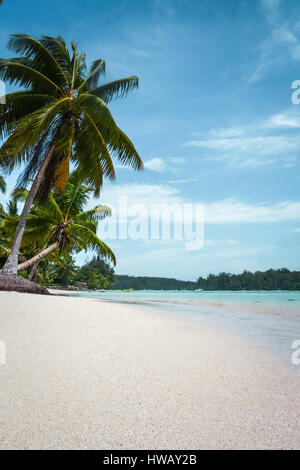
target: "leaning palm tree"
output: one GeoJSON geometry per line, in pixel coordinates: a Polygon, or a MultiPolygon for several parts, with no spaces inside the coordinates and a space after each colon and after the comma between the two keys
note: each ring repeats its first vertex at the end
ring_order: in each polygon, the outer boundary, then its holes
{"type": "MultiPolygon", "coordinates": [[[[68,184],[63,192],[56,190],[50,193],[46,202],[42,205],[34,204],[29,213],[22,243],[22,247],[26,253],[26,248],[32,247],[38,239],[38,247],[43,247],[38,253],[25,261],[19,263],[18,270],[24,270],[34,265],[38,266],[38,263],[47,256],[56,251],[62,254],[77,253],[82,250],[92,250],[114,264],[116,263],[115,256],[108,246],[97,237],[97,229],[98,221],[111,214],[111,210],[107,206],[99,205],[92,209],[84,211],[84,206],[88,199],[91,189],[82,184],[78,172],[73,172],[70,177],[68,184]]],[[[14,214],[12,215],[7,215],[5,219],[5,229],[13,233],[18,220],[18,216],[14,214]]],[[[22,200],[27,192],[23,190],[14,192],[14,198],[22,200]]]]}
{"type": "MultiPolygon", "coordinates": [[[[6,225],[8,219],[13,218],[18,215],[18,203],[19,197],[13,196],[7,203],[5,208],[1,203],[0,206],[0,264],[2,265],[5,261],[10,253],[11,245],[11,241],[12,237],[10,231],[7,230],[6,225]]],[[[6,187],[5,182],[3,188],[5,191],[6,187]]],[[[1,186],[1,176],[0,178],[0,188],[1,186]]]]}
{"type": "MultiPolygon", "coordinates": [[[[2,204],[0,202],[0,227],[1,231],[0,238],[0,257],[9,253],[9,242],[5,236],[4,229],[3,231],[4,223],[4,219],[6,212],[2,204]]],[[[6,184],[4,179],[0,174],[0,192],[5,193],[6,189],[6,184]]]]}
{"type": "MultiPolygon", "coordinates": [[[[5,193],[6,189],[6,184],[4,179],[0,174],[0,192],[5,193]]],[[[5,212],[5,211],[1,203],[0,204],[0,221],[2,217],[5,212]]],[[[1,228],[1,224],[0,226],[1,228]]]]}
{"type": "Polygon", "coordinates": [[[14,237],[11,251],[1,274],[17,274],[19,252],[27,218],[32,204],[36,196],[41,200],[45,201],[52,187],[62,189],[67,185],[70,161],[77,168],[85,182],[94,191],[94,195],[98,196],[104,178],[114,179],[115,175],[112,157],[116,157],[123,164],[142,170],[142,162],[131,141],[117,125],[107,105],[113,99],[125,95],[138,86],[138,78],[134,76],[103,84],[98,84],[105,71],[105,63],[103,59],[95,60],[87,74],[85,53],[79,53],[76,43],[72,42],[70,50],[63,39],[44,36],[39,39],[23,34],[11,35],[8,48],[20,55],[10,59],[0,59],[0,78],[11,84],[21,86],[23,90],[6,95],[6,105],[0,106],[0,138],[7,138],[0,150],[0,166],[9,173],[19,164],[26,165],[19,178],[18,185],[23,186],[33,179],[14,237]]]}
{"type": "Polygon", "coordinates": [[[0,192],[5,193],[6,189],[6,184],[4,179],[0,174],[0,192]]]}

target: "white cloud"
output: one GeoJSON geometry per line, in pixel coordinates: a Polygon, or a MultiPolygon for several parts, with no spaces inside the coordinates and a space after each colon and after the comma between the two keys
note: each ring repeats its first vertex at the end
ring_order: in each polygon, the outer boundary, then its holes
{"type": "Polygon", "coordinates": [[[185,179],[171,180],[167,181],[167,184],[180,184],[192,182],[198,181],[198,178],[188,178],[190,179],[185,179]]]}
{"type": "Polygon", "coordinates": [[[264,121],[237,127],[211,129],[202,139],[198,134],[199,138],[186,142],[184,145],[190,146],[207,150],[206,154],[201,156],[207,160],[218,161],[223,161],[229,164],[230,166],[250,168],[265,165],[278,164],[281,166],[291,166],[296,164],[300,148],[300,137],[299,132],[285,132],[300,128],[300,113],[292,108],[275,115],[264,121]],[[281,128],[281,134],[277,133],[281,128]]]}
{"type": "Polygon", "coordinates": [[[160,172],[164,172],[166,168],[166,166],[165,161],[160,158],[154,158],[145,162],[144,163],[144,167],[147,169],[154,171],[160,172]]]}
{"type": "Polygon", "coordinates": [[[230,247],[240,245],[242,243],[237,240],[227,239],[223,240],[209,239],[205,239],[204,244],[204,248],[226,247],[230,247]]]}
{"type": "Polygon", "coordinates": [[[205,212],[205,224],[229,224],[262,223],[269,223],[300,220],[300,201],[283,201],[271,204],[265,202],[252,204],[244,202],[237,198],[229,198],[212,202],[206,202],[201,200],[193,201],[182,196],[178,188],[168,185],[155,185],[129,184],[127,185],[107,185],[103,190],[101,197],[101,203],[118,208],[119,197],[127,196],[128,205],[137,204],[143,205],[145,208],[149,208],[153,204],[167,204],[171,206],[177,204],[204,204],[205,212]]]}
{"type": "Polygon", "coordinates": [[[265,127],[270,128],[278,128],[295,129],[300,128],[300,114],[298,110],[294,107],[293,109],[289,109],[281,113],[277,114],[273,116],[265,122],[265,127]]]}
{"type": "Polygon", "coordinates": [[[285,201],[274,204],[268,204],[264,203],[256,204],[247,204],[235,198],[231,198],[211,203],[205,205],[205,222],[213,224],[232,223],[261,223],[282,222],[290,220],[300,220],[300,202],[285,201]]]}
{"type": "Polygon", "coordinates": [[[151,204],[160,204],[164,203],[168,204],[181,203],[183,200],[179,193],[178,189],[174,187],[166,185],[146,184],[126,184],[122,185],[108,184],[102,189],[101,199],[101,203],[116,206],[117,208],[119,197],[127,197],[128,204],[142,204],[148,206],[151,204]]]}
{"type": "Polygon", "coordinates": [[[300,140],[298,136],[294,137],[276,136],[256,136],[252,137],[230,138],[219,139],[197,140],[189,141],[186,145],[207,148],[207,149],[218,150],[224,152],[234,151],[238,150],[242,154],[246,153],[254,156],[258,154],[262,156],[277,153],[285,152],[289,150],[297,150],[299,147],[300,140]]]}
{"type": "Polygon", "coordinates": [[[245,134],[245,126],[241,126],[237,127],[233,127],[227,128],[222,127],[216,128],[211,129],[210,133],[213,138],[218,138],[216,139],[225,138],[230,138],[239,137],[244,134],[245,134]]]}

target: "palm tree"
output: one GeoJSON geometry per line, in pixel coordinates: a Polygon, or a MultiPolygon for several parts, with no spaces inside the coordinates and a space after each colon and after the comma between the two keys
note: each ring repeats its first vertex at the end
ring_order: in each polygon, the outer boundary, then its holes
{"type": "Polygon", "coordinates": [[[22,86],[23,90],[6,95],[6,105],[0,106],[0,138],[7,138],[0,150],[0,166],[9,173],[19,164],[25,164],[25,168],[17,183],[21,186],[27,184],[30,179],[34,180],[24,205],[14,237],[11,252],[3,269],[2,274],[17,274],[18,266],[18,256],[28,214],[36,195],[41,200],[46,200],[51,187],[62,189],[67,185],[70,161],[77,168],[88,186],[93,189],[94,195],[98,196],[104,177],[114,180],[115,174],[112,157],[118,158],[122,164],[142,170],[143,164],[131,141],[116,124],[107,105],[112,99],[123,96],[138,86],[138,78],[134,76],[99,85],[99,81],[105,71],[105,63],[102,58],[93,62],[87,74],[85,54],[79,52],[76,43],[72,42],[70,51],[63,39],[44,36],[39,39],[23,34],[11,35],[7,48],[15,51],[20,56],[9,59],[0,59],[0,79],[14,85],[22,86]]]}
{"type": "Polygon", "coordinates": [[[6,189],[6,184],[4,179],[0,174],[0,192],[5,193],[6,189]]]}
{"type": "MultiPolygon", "coordinates": [[[[1,230],[0,243],[0,259],[4,254],[4,256],[8,254],[9,250],[8,240],[6,238],[3,230],[1,230]]],[[[6,213],[4,208],[2,204],[0,202],[0,228],[3,229],[4,223],[4,217],[6,213]]],[[[4,179],[0,174],[0,192],[5,193],[6,189],[6,184],[4,179]]]]}
{"type": "MultiPolygon", "coordinates": [[[[18,270],[24,270],[34,265],[35,269],[31,270],[30,277],[34,275],[40,261],[54,252],[59,250],[62,255],[83,250],[92,250],[116,264],[115,256],[108,246],[96,236],[98,221],[111,214],[111,210],[107,206],[99,205],[90,210],[84,211],[84,206],[88,200],[91,189],[83,185],[78,172],[74,171],[71,175],[64,191],[55,190],[49,194],[46,202],[42,205],[34,204],[29,213],[22,243],[22,251],[26,252],[26,248],[35,246],[37,240],[38,253],[18,265],[18,270]]],[[[5,227],[8,231],[13,232],[19,218],[16,214],[5,216],[5,227]]],[[[25,190],[16,190],[13,200],[23,199],[26,194],[25,190]]]]}
{"type": "MultiPolygon", "coordinates": [[[[12,238],[10,233],[6,229],[5,225],[8,218],[14,217],[18,215],[18,209],[17,204],[19,199],[13,195],[6,205],[6,210],[2,204],[0,204],[0,226],[1,230],[0,235],[0,264],[2,265],[5,261],[10,253],[11,245],[11,240],[12,238]]],[[[2,192],[5,192],[6,188],[6,185],[2,177],[0,175],[0,188],[2,188],[2,192]]]]}

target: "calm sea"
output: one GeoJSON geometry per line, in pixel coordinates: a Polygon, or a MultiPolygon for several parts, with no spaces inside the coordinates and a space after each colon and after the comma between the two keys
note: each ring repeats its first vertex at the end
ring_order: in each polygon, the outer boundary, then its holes
{"type": "Polygon", "coordinates": [[[160,300],[164,301],[195,302],[209,301],[223,303],[260,303],[264,305],[285,305],[289,306],[292,304],[300,308],[300,291],[202,291],[198,292],[192,291],[158,291],[146,290],[126,292],[118,290],[111,290],[106,292],[94,291],[85,291],[76,294],[83,297],[104,298],[122,300],[135,299],[142,300],[155,301],[160,300]]]}

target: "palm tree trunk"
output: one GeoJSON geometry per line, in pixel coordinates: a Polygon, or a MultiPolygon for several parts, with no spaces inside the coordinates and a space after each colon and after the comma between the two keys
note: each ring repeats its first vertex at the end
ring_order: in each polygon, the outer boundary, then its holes
{"type": "MultiPolygon", "coordinates": [[[[28,279],[31,281],[36,282],[38,272],[40,261],[39,259],[38,261],[33,264],[31,268],[30,272],[28,276],[28,279]]],[[[47,244],[42,247],[42,252],[47,246],[47,244]]]]}
{"type": "Polygon", "coordinates": [[[18,259],[20,247],[26,223],[30,208],[33,202],[42,181],[45,172],[54,152],[55,148],[55,142],[51,146],[44,159],[37,174],[29,192],[22,211],[16,230],[13,241],[12,249],[4,266],[1,274],[17,274],[18,270],[18,259]]]}
{"type": "Polygon", "coordinates": [[[31,281],[36,282],[38,272],[39,264],[39,260],[32,265],[30,272],[28,276],[28,279],[31,281]]]}
{"type": "Polygon", "coordinates": [[[51,245],[43,250],[38,254],[34,256],[28,260],[19,264],[17,268],[19,270],[17,271],[26,269],[30,266],[38,262],[49,254],[55,250],[59,248],[58,242],[56,242],[51,245]]]}

